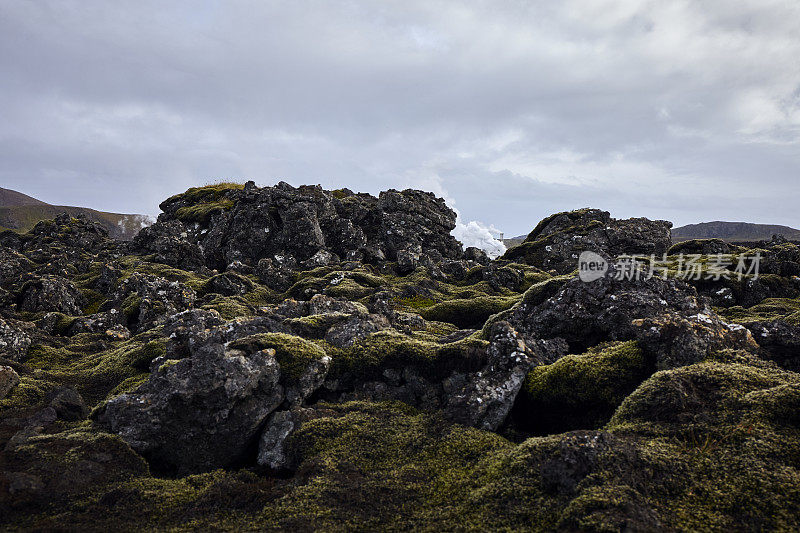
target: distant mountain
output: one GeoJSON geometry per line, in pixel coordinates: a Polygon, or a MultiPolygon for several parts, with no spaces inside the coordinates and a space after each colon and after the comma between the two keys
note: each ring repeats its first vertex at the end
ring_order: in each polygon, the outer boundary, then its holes
{"type": "Polygon", "coordinates": [[[8,189],[0,188],[0,206],[5,207],[27,206],[34,205],[48,205],[46,203],[24,194],[8,189]]]}
{"type": "Polygon", "coordinates": [[[510,247],[516,246],[522,243],[527,238],[527,234],[521,235],[516,237],[506,238],[502,241],[507,248],[512,248],[510,247]]]}
{"type": "Polygon", "coordinates": [[[23,233],[33,228],[39,221],[53,218],[62,212],[66,212],[73,216],[81,214],[105,227],[111,237],[123,240],[130,240],[138,231],[152,222],[151,217],[135,214],[124,214],[104,212],[84,207],[62,206],[57,206],[49,204],[19,192],[10,189],[0,188],[0,231],[7,229],[23,233]]]}
{"type": "Polygon", "coordinates": [[[769,240],[773,235],[780,234],[790,240],[800,240],[800,230],[786,226],[758,224],[741,222],[733,222],[715,221],[688,225],[672,229],[672,242],[680,242],[693,239],[705,239],[716,238],[731,242],[769,240]]]}

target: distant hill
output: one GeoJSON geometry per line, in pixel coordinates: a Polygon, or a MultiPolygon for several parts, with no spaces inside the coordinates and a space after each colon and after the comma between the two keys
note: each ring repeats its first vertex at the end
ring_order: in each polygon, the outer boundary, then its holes
{"type": "Polygon", "coordinates": [[[507,248],[512,248],[510,247],[516,246],[520,244],[527,238],[527,234],[522,235],[515,237],[507,238],[503,239],[503,242],[507,248]]]}
{"type": "Polygon", "coordinates": [[[9,229],[22,233],[29,231],[41,220],[52,219],[62,212],[66,212],[73,216],[81,214],[105,227],[111,237],[123,240],[130,240],[141,228],[150,224],[152,220],[146,215],[110,213],[82,207],[64,206],[55,206],[10,189],[0,188],[0,230],[9,229]]]}
{"type": "Polygon", "coordinates": [[[716,221],[689,225],[671,229],[673,242],[680,242],[693,239],[705,239],[716,238],[731,242],[748,242],[764,240],[769,240],[773,235],[780,234],[790,240],[800,240],[800,230],[786,226],[758,224],[742,222],[733,222],[716,221]]]}
{"type": "Polygon", "coordinates": [[[27,206],[36,205],[48,205],[46,203],[24,194],[8,189],[0,188],[0,206],[5,207],[27,206]]]}

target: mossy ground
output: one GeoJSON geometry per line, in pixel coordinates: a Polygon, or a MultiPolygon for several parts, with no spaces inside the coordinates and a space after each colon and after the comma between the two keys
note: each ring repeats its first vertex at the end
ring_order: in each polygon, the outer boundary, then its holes
{"type": "Polygon", "coordinates": [[[703,363],[655,374],[624,401],[605,429],[529,438],[517,446],[496,434],[447,423],[436,414],[418,412],[404,404],[382,403],[319,404],[325,415],[307,423],[291,437],[287,447],[301,465],[293,479],[270,478],[253,471],[220,471],[177,479],[157,479],[144,475],[103,485],[67,504],[15,517],[17,526],[46,529],[62,522],[97,530],[104,528],[326,530],[451,530],[523,530],[548,531],[553,529],[611,531],[628,528],[648,530],[703,530],[724,531],[758,529],[794,530],[800,525],[800,429],[797,411],[800,406],[800,384],[796,374],[733,364],[703,363]]]}
{"type": "MultiPolygon", "coordinates": [[[[635,342],[600,345],[531,372],[513,415],[527,434],[543,434],[513,442],[498,434],[451,424],[440,415],[396,403],[313,404],[320,414],[291,436],[286,447],[301,466],[291,477],[277,477],[254,467],[169,479],[152,476],[143,460],[117,437],[102,432],[91,422],[56,422],[15,450],[0,453],[0,471],[39,475],[46,489],[37,499],[20,494],[0,502],[0,528],[43,530],[393,530],[711,530],[800,530],[800,379],[748,353],[717,353],[701,364],[656,373],[635,342]]],[[[247,290],[233,297],[213,293],[212,275],[174,269],[141,257],[120,256],[121,281],[138,271],[183,283],[198,293],[198,307],[218,310],[225,319],[260,314],[260,307],[320,293],[368,304],[373,293],[387,291],[400,312],[420,313],[427,320],[422,328],[407,335],[394,331],[375,332],[347,348],[335,348],[321,338],[337,315],[293,318],[292,327],[307,327],[308,339],[284,334],[255,335],[230,344],[230,348],[274,349],[287,380],[296,379],[309,361],[331,356],[331,379],[379,379],[387,369],[413,368],[428,380],[442,379],[455,370],[470,372],[483,368],[487,326],[522,304],[535,305],[552,296],[571,276],[554,277],[520,264],[525,280],[516,290],[490,288],[478,266],[459,282],[436,281],[422,268],[406,276],[364,265],[348,271],[332,265],[297,274],[294,286],[282,293],[266,288],[250,275],[240,280],[247,290]],[[443,344],[442,339],[459,328],[484,329],[462,340],[443,344]]],[[[167,339],[158,327],[121,341],[100,333],[65,336],[75,317],[61,315],[53,335],[36,339],[24,364],[17,365],[22,381],[0,404],[0,449],[4,449],[21,421],[43,408],[51,391],[65,385],[78,389],[91,409],[145,381],[152,359],[165,354],[167,339]]],[[[742,323],[775,319],[797,320],[798,300],[777,297],[748,308],[728,308],[726,318],[742,323]]],[[[189,200],[204,208],[185,216],[201,219],[224,205],[236,184],[219,184],[190,191],[167,201],[189,200]]],[[[68,272],[88,301],[84,314],[99,309],[107,296],[95,290],[101,266],[98,262],[82,272],[68,272]]],[[[139,306],[135,294],[121,306],[133,316],[139,306]]],[[[10,485],[0,473],[0,495],[10,485]]]]}

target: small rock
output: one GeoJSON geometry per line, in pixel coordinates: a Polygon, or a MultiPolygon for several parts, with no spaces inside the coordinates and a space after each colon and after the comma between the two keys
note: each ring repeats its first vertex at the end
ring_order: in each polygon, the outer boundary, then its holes
{"type": "Polygon", "coordinates": [[[6,398],[11,391],[21,382],[19,376],[10,366],[0,366],[0,399],[6,398]]]}
{"type": "Polygon", "coordinates": [[[49,406],[54,409],[59,419],[70,421],[75,421],[85,419],[89,412],[89,410],[80,394],[74,389],[70,387],[64,387],[52,392],[46,397],[49,399],[49,406]]]}
{"type": "Polygon", "coordinates": [[[11,322],[5,320],[0,317],[0,355],[14,361],[22,361],[24,360],[31,345],[31,338],[23,331],[13,326],[11,322]]]}

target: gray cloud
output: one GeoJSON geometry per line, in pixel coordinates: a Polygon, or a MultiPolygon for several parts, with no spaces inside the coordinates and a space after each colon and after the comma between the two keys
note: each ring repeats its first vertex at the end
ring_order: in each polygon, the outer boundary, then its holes
{"type": "Polygon", "coordinates": [[[616,215],[671,219],[678,224],[716,219],[747,220],[800,225],[793,202],[800,192],[800,67],[800,6],[794,1],[660,1],[472,2],[393,2],[229,1],[179,2],[5,1],[0,6],[0,183],[51,202],[77,204],[111,210],[155,213],[159,200],[186,187],[220,178],[251,178],[264,185],[283,180],[374,192],[391,187],[421,187],[448,196],[466,220],[477,219],[513,234],[526,233],[540,218],[554,211],[591,205],[611,210],[616,215]]]}

